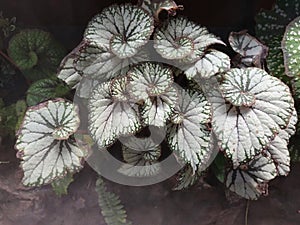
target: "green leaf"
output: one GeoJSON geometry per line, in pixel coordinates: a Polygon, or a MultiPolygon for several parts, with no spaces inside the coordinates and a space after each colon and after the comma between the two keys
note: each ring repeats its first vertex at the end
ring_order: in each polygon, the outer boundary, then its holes
{"type": "Polygon", "coordinates": [[[26,103],[24,100],[20,100],[15,103],[8,106],[5,106],[1,98],[0,101],[0,135],[2,136],[9,135],[14,138],[16,132],[21,124],[27,107],[26,103]]]}
{"type": "Polygon", "coordinates": [[[214,161],[212,166],[212,170],[215,175],[220,182],[223,183],[225,182],[226,173],[226,169],[227,163],[226,159],[223,153],[219,153],[216,157],[214,161]]]}
{"type": "Polygon", "coordinates": [[[284,58],[282,49],[281,44],[283,36],[284,35],[278,35],[270,38],[267,43],[269,48],[269,53],[267,59],[267,66],[271,73],[273,75],[283,80],[284,80],[285,76],[284,58]]]}
{"type": "Polygon", "coordinates": [[[63,195],[67,195],[68,193],[68,188],[70,184],[74,181],[73,176],[72,174],[68,173],[67,174],[67,175],[63,177],[53,181],[51,184],[53,190],[57,196],[61,197],[63,195]]]}
{"type": "MultiPolygon", "coordinates": [[[[0,11],[0,28],[2,31],[4,38],[5,38],[9,37],[12,33],[13,32],[15,31],[16,27],[16,17],[13,17],[9,19],[10,18],[5,18],[3,15],[2,11],[0,11]]],[[[0,39],[2,35],[0,33],[0,39]]],[[[1,45],[1,41],[0,40],[0,45],[1,45]]]]}
{"type": "Polygon", "coordinates": [[[41,30],[35,29],[26,29],[28,30],[23,30],[17,34],[10,40],[8,50],[9,55],[15,63],[21,70],[25,76],[29,79],[33,81],[48,77],[55,74],[60,62],[64,56],[65,52],[61,45],[52,37],[50,33],[41,30]]]}
{"type": "Polygon", "coordinates": [[[119,197],[115,194],[111,192],[107,191],[106,185],[105,184],[102,178],[99,177],[96,183],[96,190],[98,194],[98,202],[101,209],[101,214],[102,214],[107,225],[132,225],[132,223],[131,222],[127,220],[127,216],[124,207],[121,203],[119,197]]]}
{"type": "Polygon", "coordinates": [[[300,17],[298,17],[290,23],[287,27],[282,42],[282,46],[284,58],[284,62],[286,74],[293,77],[296,77],[300,75],[300,17]]]}
{"type": "Polygon", "coordinates": [[[299,145],[297,146],[292,146],[290,150],[290,157],[292,162],[296,163],[300,162],[300,148],[298,147],[299,145]]]}
{"type": "Polygon", "coordinates": [[[15,128],[16,133],[19,129],[22,123],[27,107],[27,105],[25,101],[24,100],[20,100],[16,102],[15,107],[17,119],[17,122],[15,128]]]}
{"type": "Polygon", "coordinates": [[[28,105],[31,106],[35,105],[46,100],[47,100],[60,97],[64,97],[68,94],[70,90],[68,86],[65,83],[58,79],[52,78],[54,79],[42,79],[38,81],[37,81],[31,85],[27,92],[27,96],[26,100],[28,105]]]}
{"type": "Polygon", "coordinates": [[[16,73],[16,72],[13,66],[8,62],[1,56],[0,57],[0,88],[8,88],[12,85],[13,81],[14,83],[13,78],[16,73]]]}

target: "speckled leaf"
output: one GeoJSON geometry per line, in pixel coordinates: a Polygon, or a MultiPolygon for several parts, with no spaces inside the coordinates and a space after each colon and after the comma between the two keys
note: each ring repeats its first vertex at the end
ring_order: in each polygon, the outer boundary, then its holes
{"type": "Polygon", "coordinates": [[[71,136],[77,129],[79,125],[79,119],[77,109],[72,103],[68,103],[61,99],[56,99],[58,100],[49,101],[33,107],[29,108],[26,113],[23,123],[17,135],[16,149],[18,150],[18,155],[22,160],[21,166],[24,172],[23,183],[29,186],[38,186],[49,183],[53,180],[63,176],[68,172],[72,173],[77,171],[82,168],[81,160],[87,154],[78,147],[75,141],[71,136]]]}
{"type": "Polygon", "coordinates": [[[267,59],[267,66],[271,74],[277,77],[281,78],[285,75],[284,58],[282,49],[281,44],[282,39],[282,35],[278,35],[273,37],[268,40],[269,51],[267,59]]]}
{"type": "MultiPolygon", "coordinates": [[[[214,111],[212,126],[220,143],[220,147],[224,150],[226,154],[232,161],[235,168],[242,163],[250,160],[256,155],[264,149],[280,130],[285,128],[288,124],[294,108],[292,98],[288,87],[278,79],[269,75],[263,70],[256,68],[247,68],[245,69],[233,69],[225,75],[225,81],[233,90],[240,91],[242,95],[247,94],[255,97],[255,102],[249,107],[241,106],[242,104],[233,105],[228,102],[226,103],[221,95],[215,94],[210,99],[214,111]]],[[[224,90],[223,83],[220,87],[224,90]]],[[[228,86],[227,90],[231,90],[228,86]]],[[[236,101],[239,103],[244,101],[236,101]]]]}
{"type": "MultiPolygon", "coordinates": [[[[119,94],[113,95],[111,91],[111,82],[105,82],[107,83],[102,83],[95,87],[92,94],[89,99],[89,130],[91,135],[95,142],[97,142],[99,148],[103,148],[113,144],[116,139],[121,136],[137,132],[141,127],[140,121],[136,106],[134,102],[130,102],[130,99],[125,96],[127,90],[123,89],[124,96],[119,94]]],[[[126,83],[127,81],[126,77],[121,77],[121,83],[126,83]]],[[[119,88],[121,88],[127,85],[123,85],[119,88]]]]}
{"type": "Polygon", "coordinates": [[[300,75],[300,23],[300,17],[298,17],[288,25],[282,42],[282,47],[284,55],[284,61],[286,70],[286,74],[290,76],[294,76],[295,77],[300,75]]]}
{"type": "Polygon", "coordinates": [[[268,67],[271,74],[281,78],[284,74],[283,55],[281,45],[281,41],[283,37],[286,27],[295,17],[300,16],[300,3],[295,1],[283,0],[277,0],[272,10],[262,10],[256,17],[256,33],[258,38],[263,41],[269,48],[269,53],[267,59],[268,67]]]}
{"type": "Polygon", "coordinates": [[[169,120],[177,103],[178,99],[177,89],[170,87],[167,92],[158,96],[150,97],[148,97],[145,101],[143,106],[142,107],[141,114],[143,121],[144,125],[151,125],[159,127],[164,127],[166,124],[167,120],[169,120]]]}
{"type": "Polygon", "coordinates": [[[189,80],[197,75],[201,77],[202,78],[209,78],[217,74],[217,73],[221,73],[226,71],[230,69],[230,60],[229,56],[219,51],[215,50],[211,50],[205,54],[201,59],[194,64],[187,66],[186,65],[184,69],[187,77],[189,80]]]}
{"type": "Polygon", "coordinates": [[[171,122],[168,126],[167,133],[167,140],[172,150],[177,152],[183,160],[190,164],[195,172],[197,169],[208,155],[210,155],[210,132],[207,125],[210,121],[211,117],[211,109],[210,105],[202,93],[190,93],[183,90],[179,90],[179,101],[178,105],[175,109],[175,115],[171,118],[171,122]]]}
{"type": "Polygon", "coordinates": [[[246,199],[254,200],[258,199],[259,196],[268,194],[268,187],[267,183],[271,180],[275,178],[277,174],[276,168],[272,160],[261,155],[257,156],[251,161],[246,165],[246,164],[236,169],[233,169],[228,172],[226,180],[226,186],[232,191],[246,199]]]}
{"type": "Polygon", "coordinates": [[[161,153],[161,148],[159,144],[154,142],[151,138],[141,138],[132,137],[128,138],[123,138],[122,144],[123,144],[122,148],[123,158],[127,164],[124,164],[118,171],[123,174],[132,177],[146,177],[155,175],[159,173],[161,168],[158,162],[159,157],[160,159],[161,153]]]}
{"type": "Polygon", "coordinates": [[[141,8],[134,6],[130,4],[124,4],[122,5],[113,5],[106,8],[99,14],[94,17],[89,23],[84,36],[86,40],[90,41],[95,42],[98,47],[111,52],[119,58],[128,58],[134,56],[139,50],[139,48],[146,44],[152,33],[154,28],[153,23],[153,18],[141,8]]]}
{"type": "Polygon", "coordinates": [[[165,67],[163,65],[156,63],[143,63],[138,65],[131,69],[128,73],[129,78],[128,89],[130,92],[131,96],[138,100],[146,100],[150,96],[158,96],[164,93],[169,89],[173,82],[172,72],[171,68],[165,67]]]}
{"type": "Polygon", "coordinates": [[[277,0],[275,5],[274,5],[273,9],[269,10],[263,10],[256,16],[256,20],[257,24],[256,31],[257,33],[259,38],[266,42],[275,35],[283,35],[286,25],[296,17],[300,15],[300,3],[295,1],[285,0],[277,0]]]}
{"type": "Polygon", "coordinates": [[[170,19],[162,28],[158,29],[154,36],[154,47],[156,50],[163,58],[175,60],[181,60],[192,63],[199,59],[203,56],[205,49],[209,46],[213,44],[225,44],[214,35],[209,33],[207,29],[197,24],[182,17],[170,19]]]}

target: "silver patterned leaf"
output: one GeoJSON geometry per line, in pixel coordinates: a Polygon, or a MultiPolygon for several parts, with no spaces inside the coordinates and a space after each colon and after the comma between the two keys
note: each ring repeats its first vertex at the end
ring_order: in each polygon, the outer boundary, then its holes
{"type": "Polygon", "coordinates": [[[82,73],[75,68],[75,60],[79,57],[79,53],[80,49],[86,44],[83,42],[78,46],[63,59],[60,65],[57,75],[57,77],[64,81],[65,83],[73,89],[76,89],[78,86],[82,78],[82,73]]]}
{"type": "Polygon", "coordinates": [[[240,32],[231,32],[229,36],[229,42],[231,46],[234,51],[241,55],[241,63],[242,63],[246,66],[251,66],[253,65],[257,67],[262,68],[262,60],[266,59],[268,52],[268,48],[255,38],[247,33],[246,31],[242,31],[240,32]]]}
{"type": "Polygon", "coordinates": [[[74,59],[72,58],[66,58],[62,63],[60,66],[61,68],[57,75],[58,78],[62,80],[73,89],[76,89],[78,86],[82,78],[82,76],[74,67],[73,63],[74,59]]]}
{"type": "Polygon", "coordinates": [[[300,17],[298,17],[294,20],[287,26],[285,34],[282,43],[282,48],[284,56],[284,61],[286,74],[290,76],[296,77],[300,75],[300,23],[300,17]]]}
{"type": "Polygon", "coordinates": [[[271,159],[260,155],[257,156],[247,164],[240,166],[239,168],[230,170],[227,175],[226,182],[226,186],[232,191],[246,199],[254,200],[258,199],[259,196],[268,194],[268,182],[276,177],[277,173],[276,168],[274,164],[271,159]]]}
{"type": "Polygon", "coordinates": [[[154,22],[152,17],[142,9],[136,6],[129,4],[123,4],[121,5],[113,5],[104,9],[101,13],[95,16],[89,23],[84,35],[85,39],[96,43],[96,46],[112,53],[119,58],[128,58],[134,56],[139,50],[143,46],[147,43],[154,29],[154,22]]]}
{"type": "Polygon", "coordinates": [[[88,79],[85,77],[83,77],[76,90],[76,95],[79,97],[84,99],[88,99],[92,93],[93,89],[100,83],[99,80],[92,79],[88,79]]]}
{"type": "Polygon", "coordinates": [[[131,137],[127,138],[122,138],[122,148],[123,158],[126,163],[120,167],[118,171],[123,174],[132,177],[146,177],[155,175],[159,173],[161,169],[158,160],[161,155],[161,150],[160,145],[156,143],[150,138],[142,138],[131,137]]]}
{"type": "Polygon", "coordinates": [[[210,121],[211,117],[211,109],[210,105],[205,97],[202,93],[190,93],[184,90],[178,90],[179,98],[178,105],[175,109],[175,115],[171,118],[171,122],[168,126],[167,133],[167,140],[172,150],[177,152],[183,160],[191,165],[195,172],[199,166],[200,167],[202,162],[206,160],[207,156],[211,154],[210,143],[210,132],[207,125],[210,121]]]}
{"type": "MultiPolygon", "coordinates": [[[[99,148],[107,147],[114,143],[117,138],[121,136],[131,134],[137,132],[141,128],[141,124],[135,103],[130,101],[130,99],[123,95],[118,94],[114,95],[111,90],[112,84],[111,82],[105,82],[107,83],[102,83],[95,87],[92,94],[89,99],[89,123],[88,128],[93,140],[97,143],[99,148]]],[[[119,84],[126,83],[128,78],[121,76],[119,84]]],[[[120,88],[127,86],[125,85],[120,85],[120,88]]],[[[126,93],[125,89],[122,93],[126,93]]],[[[119,82],[115,82],[116,85],[119,82]]]]}
{"type": "Polygon", "coordinates": [[[144,125],[151,125],[159,127],[164,127],[172,114],[178,100],[178,96],[177,91],[174,87],[170,87],[167,92],[158,96],[150,97],[146,99],[142,108],[141,114],[143,121],[144,125]]]}
{"type": "Polygon", "coordinates": [[[18,154],[22,160],[21,166],[24,172],[23,183],[29,186],[40,186],[48,183],[55,179],[63,176],[68,172],[75,172],[82,168],[81,162],[86,153],[84,150],[80,149],[74,139],[70,137],[77,129],[79,125],[79,118],[77,108],[73,104],[60,99],[45,102],[33,107],[30,107],[26,112],[23,123],[17,134],[17,140],[15,148],[18,150],[18,154]]]}
{"type": "Polygon", "coordinates": [[[220,90],[221,90],[225,99],[235,106],[244,106],[249,107],[255,104],[256,99],[255,94],[252,90],[255,86],[261,82],[261,76],[265,75],[266,73],[262,71],[259,71],[252,69],[243,70],[239,69],[233,69],[224,74],[224,81],[220,86],[220,90]],[[260,72],[263,75],[259,75],[260,72]]]}
{"type": "Polygon", "coordinates": [[[197,170],[195,173],[193,169],[191,166],[187,165],[183,170],[179,172],[178,182],[176,185],[172,190],[177,190],[175,191],[187,189],[188,188],[194,185],[200,180],[202,173],[197,170]]]}
{"type": "Polygon", "coordinates": [[[266,152],[274,162],[279,175],[282,176],[287,176],[290,171],[290,155],[288,147],[289,139],[295,132],[296,131],[297,115],[296,110],[294,110],[293,114],[286,129],[282,130],[280,130],[277,136],[270,143],[267,149],[266,148],[266,152]]]}
{"type": "Polygon", "coordinates": [[[278,79],[269,75],[263,70],[254,67],[243,69],[233,69],[225,75],[225,82],[227,82],[228,88],[221,85],[221,89],[230,91],[229,85],[232,90],[240,91],[241,95],[247,93],[255,97],[255,102],[234,99],[230,93],[225,94],[226,98],[243,104],[232,105],[230,102],[225,102],[221,93],[215,93],[210,99],[214,114],[212,124],[213,129],[220,143],[220,147],[224,150],[226,154],[232,161],[235,168],[241,164],[250,160],[264,149],[277,134],[281,129],[285,129],[288,124],[293,112],[294,104],[289,88],[282,82],[278,79]],[[251,107],[241,106],[250,103],[251,107]]]}
{"type": "Polygon", "coordinates": [[[297,129],[296,126],[296,125],[298,121],[298,117],[296,109],[294,108],[292,116],[289,121],[289,123],[287,127],[282,131],[284,131],[282,135],[282,138],[288,142],[289,142],[290,137],[294,135],[295,134],[297,129]]]}
{"type": "Polygon", "coordinates": [[[131,96],[137,100],[146,100],[150,96],[158,96],[166,92],[170,88],[173,83],[173,73],[171,69],[167,67],[162,66],[161,64],[155,63],[150,63],[146,62],[148,63],[143,63],[136,66],[131,69],[128,73],[129,80],[128,89],[130,92],[131,96]]]}
{"type": "Polygon", "coordinates": [[[79,56],[75,63],[76,70],[80,71],[84,76],[104,82],[105,82],[117,76],[121,75],[125,75],[128,70],[130,65],[148,60],[148,54],[142,48],[135,56],[128,58],[122,59],[116,56],[112,53],[99,46],[94,42],[91,42],[82,48],[81,48],[79,56]]]}
{"type": "Polygon", "coordinates": [[[187,66],[186,65],[184,69],[186,75],[188,79],[191,79],[196,76],[196,75],[201,77],[202,78],[207,78],[207,79],[219,73],[225,72],[226,71],[230,69],[230,60],[229,56],[219,51],[215,50],[211,50],[205,54],[201,59],[194,64],[187,66]]]}
{"type": "Polygon", "coordinates": [[[207,29],[197,24],[182,17],[170,19],[162,28],[158,29],[154,35],[154,47],[159,54],[164,58],[174,60],[183,60],[181,61],[192,63],[199,59],[203,56],[205,51],[207,47],[213,44],[225,44],[214,35],[209,33],[207,29]]]}

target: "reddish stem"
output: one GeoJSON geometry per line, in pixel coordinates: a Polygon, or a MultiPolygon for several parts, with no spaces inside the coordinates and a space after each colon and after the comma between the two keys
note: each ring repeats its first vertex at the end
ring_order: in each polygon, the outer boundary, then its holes
{"type": "Polygon", "coordinates": [[[0,51],[0,55],[2,56],[10,63],[16,68],[19,70],[21,70],[19,68],[12,59],[5,54],[1,49],[0,51]]]}

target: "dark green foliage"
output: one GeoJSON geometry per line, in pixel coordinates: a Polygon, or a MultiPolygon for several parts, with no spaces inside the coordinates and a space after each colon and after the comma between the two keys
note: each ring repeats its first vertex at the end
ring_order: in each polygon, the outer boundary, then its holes
{"type": "Polygon", "coordinates": [[[269,48],[269,55],[267,59],[268,67],[271,73],[275,76],[286,79],[284,71],[283,54],[281,48],[281,41],[283,37],[286,27],[294,18],[300,15],[300,5],[298,1],[284,0],[277,0],[272,10],[262,10],[256,17],[256,31],[257,37],[261,39],[269,48]]]}
{"type": "Polygon", "coordinates": [[[59,179],[52,182],[51,185],[53,189],[53,190],[60,198],[63,195],[67,195],[68,193],[68,188],[70,184],[74,181],[73,176],[72,174],[68,173],[67,175],[62,178],[59,179]]]}
{"type": "Polygon", "coordinates": [[[28,105],[31,106],[35,105],[46,100],[47,100],[59,97],[64,97],[68,94],[70,90],[68,86],[62,81],[57,78],[53,78],[51,79],[42,79],[37,81],[31,85],[27,92],[27,96],[26,100],[28,105]]]}
{"type": "Polygon", "coordinates": [[[3,49],[4,47],[4,41],[15,31],[16,27],[15,22],[16,24],[16,17],[10,18],[12,19],[6,18],[4,17],[2,11],[0,11],[0,49],[3,49]]]}
{"type": "Polygon", "coordinates": [[[221,183],[225,183],[226,171],[226,166],[229,164],[226,161],[226,159],[222,153],[219,153],[213,162],[212,166],[212,170],[215,175],[217,178],[221,183]]]}
{"type": "Polygon", "coordinates": [[[65,54],[65,52],[61,45],[55,40],[50,33],[41,30],[35,29],[30,29],[26,30],[23,30],[12,38],[9,43],[8,54],[19,68],[28,79],[34,81],[54,75],[55,75],[58,67],[65,54]]]}
{"type": "Polygon", "coordinates": [[[98,178],[97,182],[96,183],[96,190],[98,194],[98,199],[99,205],[101,208],[101,212],[104,218],[107,225],[130,225],[133,224],[129,221],[127,219],[126,211],[124,210],[124,206],[122,205],[120,200],[118,196],[113,193],[107,191],[107,189],[102,178],[98,178]]]}
{"type": "Polygon", "coordinates": [[[22,122],[27,106],[24,100],[20,100],[14,104],[7,106],[5,106],[1,98],[0,101],[0,136],[5,136],[7,135],[14,136],[16,131],[18,130],[22,122]]]}
{"type": "Polygon", "coordinates": [[[15,75],[15,71],[12,65],[10,64],[4,59],[0,56],[0,88],[8,88],[13,82],[13,76],[15,75]]]}

